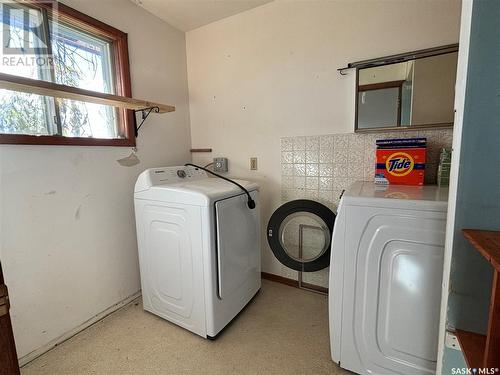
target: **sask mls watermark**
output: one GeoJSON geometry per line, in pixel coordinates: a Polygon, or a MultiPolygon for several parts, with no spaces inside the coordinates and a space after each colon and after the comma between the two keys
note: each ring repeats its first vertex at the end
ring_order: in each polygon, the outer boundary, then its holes
{"type": "Polygon", "coordinates": [[[56,31],[57,23],[55,19],[57,16],[57,2],[48,1],[38,1],[35,6],[25,1],[0,1],[0,8],[2,24],[1,32],[2,48],[1,65],[8,67],[45,67],[53,65],[53,61],[51,45],[51,35],[56,31]]]}
{"type": "Polygon", "coordinates": [[[452,368],[451,371],[451,375],[495,375],[500,373],[500,369],[495,367],[490,367],[492,368],[452,368]]]}

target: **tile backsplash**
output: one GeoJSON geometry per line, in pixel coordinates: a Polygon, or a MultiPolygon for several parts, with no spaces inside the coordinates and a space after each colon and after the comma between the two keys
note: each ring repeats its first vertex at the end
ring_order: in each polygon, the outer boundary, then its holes
{"type": "MultiPolygon", "coordinates": [[[[435,184],[439,158],[441,148],[451,148],[453,133],[452,129],[442,129],[401,132],[371,133],[337,134],[317,136],[307,136],[287,137],[281,139],[281,199],[283,203],[297,199],[309,199],[321,202],[336,212],[341,192],[354,182],[360,180],[373,181],[375,172],[375,161],[376,139],[382,139],[416,137],[427,137],[427,161],[425,178],[426,184],[435,184]]],[[[328,269],[317,272],[304,274],[304,281],[322,286],[328,287],[328,269]]],[[[297,273],[283,266],[281,271],[283,276],[296,279],[297,273]]]]}

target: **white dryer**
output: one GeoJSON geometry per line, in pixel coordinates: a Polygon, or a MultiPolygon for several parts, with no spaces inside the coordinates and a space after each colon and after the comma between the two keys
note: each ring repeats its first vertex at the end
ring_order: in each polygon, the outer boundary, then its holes
{"type": "Polygon", "coordinates": [[[246,181],[235,180],[247,189],[258,206],[254,209],[248,209],[246,195],[240,188],[226,181],[216,178],[209,178],[206,172],[192,167],[168,167],[147,170],[140,175],[135,186],[135,207],[141,279],[144,309],[197,334],[206,338],[214,338],[249,302],[261,287],[260,252],[260,222],[257,184],[246,181]]]}
{"type": "Polygon", "coordinates": [[[402,374],[407,375],[435,374],[437,356],[438,336],[448,190],[434,186],[378,186],[370,182],[358,182],[348,189],[341,200],[334,230],[331,254],[329,297],[330,334],[332,359],[342,367],[359,374],[382,375],[402,374]]]}

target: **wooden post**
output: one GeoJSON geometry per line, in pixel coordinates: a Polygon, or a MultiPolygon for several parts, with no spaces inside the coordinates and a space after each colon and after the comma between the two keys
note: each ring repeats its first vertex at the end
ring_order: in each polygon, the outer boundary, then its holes
{"type": "Polygon", "coordinates": [[[483,367],[487,368],[496,367],[494,368],[500,367],[500,280],[499,271],[495,269],[492,290],[489,313],[489,319],[485,351],[484,356],[484,362],[483,367]]]}
{"type": "MultiPolygon", "coordinates": [[[[0,306],[0,375],[19,375],[20,373],[16,349],[14,339],[10,316],[8,312],[8,307],[4,307],[0,306]]],[[[1,265],[0,262],[0,299],[4,293],[1,291],[6,291],[1,265]]]]}

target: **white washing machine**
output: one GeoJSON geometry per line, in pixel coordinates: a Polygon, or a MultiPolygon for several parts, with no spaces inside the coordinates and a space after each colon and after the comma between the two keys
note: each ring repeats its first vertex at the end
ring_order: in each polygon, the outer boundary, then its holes
{"type": "Polygon", "coordinates": [[[448,190],[434,186],[378,186],[370,182],[357,182],[345,192],[341,201],[334,229],[331,256],[329,291],[329,312],[331,349],[332,359],[342,367],[359,374],[402,375],[412,375],[435,374],[437,353],[448,190]]]}
{"type": "Polygon", "coordinates": [[[147,170],[140,175],[135,187],[135,206],[142,290],[144,309],[205,338],[214,338],[249,302],[261,288],[260,249],[260,222],[257,184],[245,181],[235,180],[247,189],[257,205],[255,209],[248,209],[246,194],[238,187],[226,181],[216,178],[209,178],[206,172],[192,167],[168,167],[147,170]]]}

